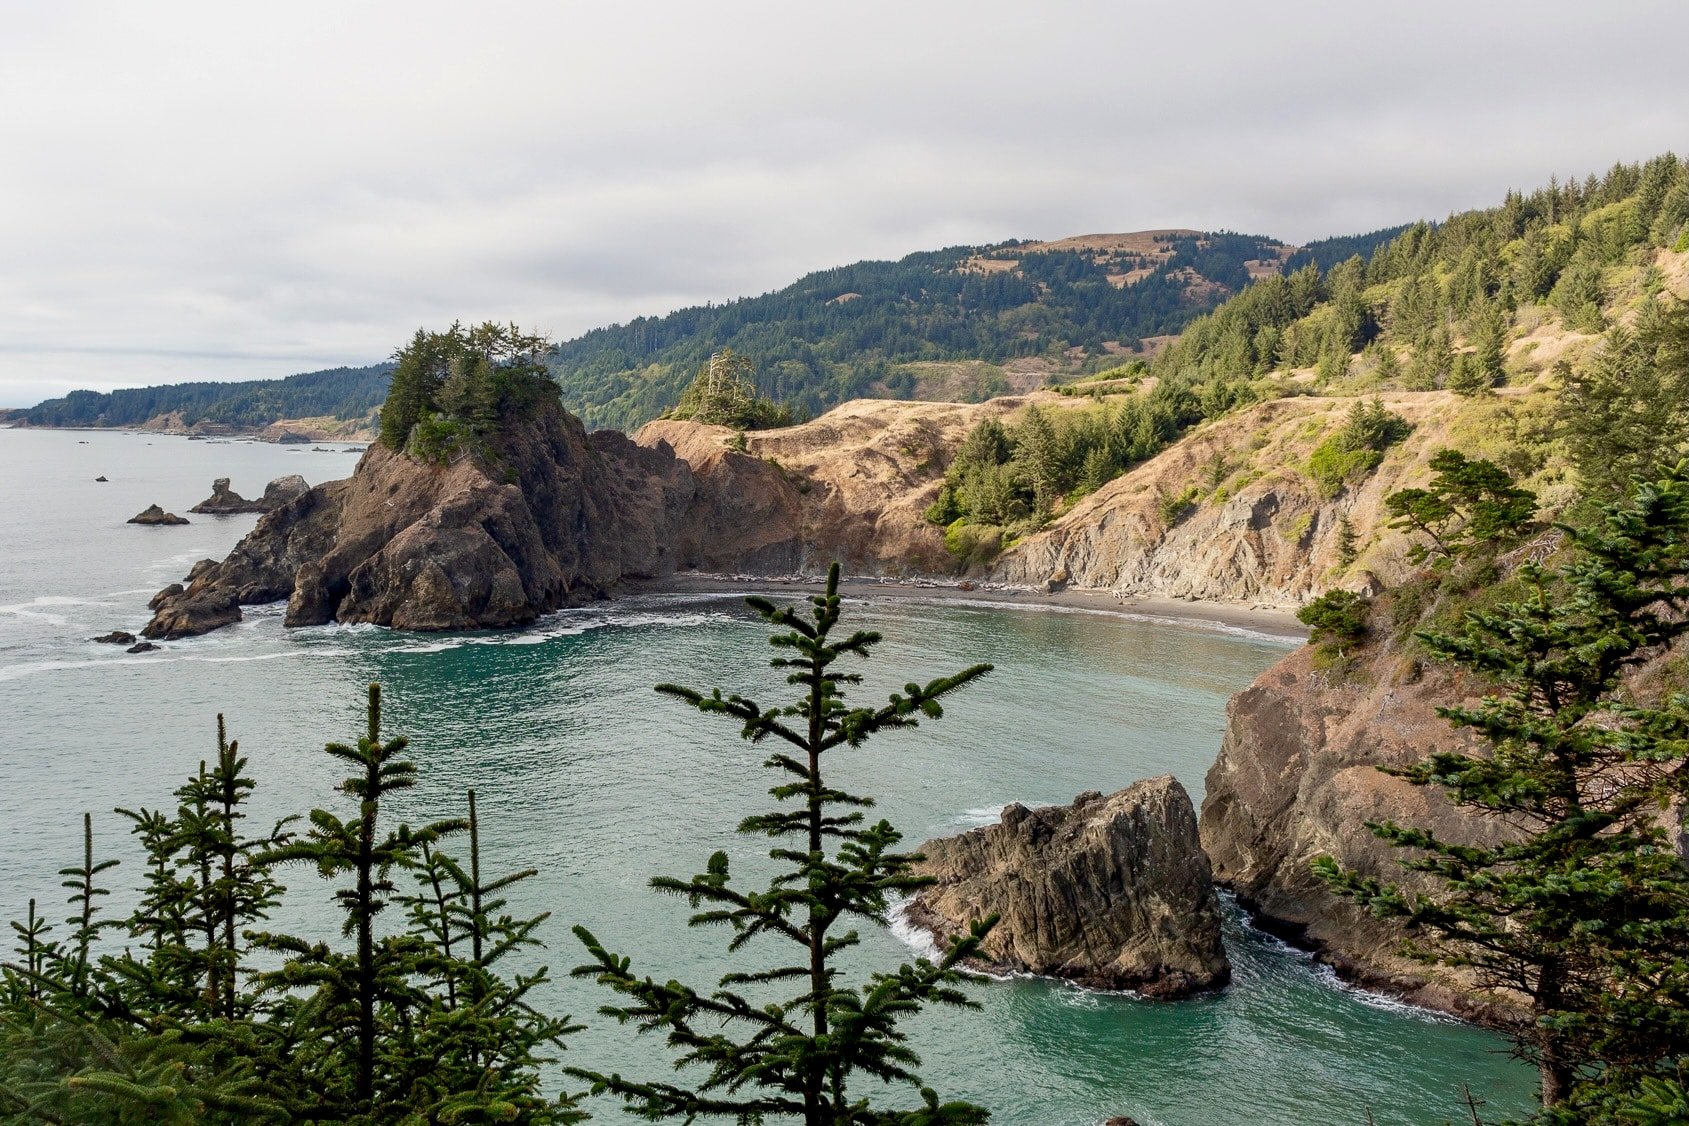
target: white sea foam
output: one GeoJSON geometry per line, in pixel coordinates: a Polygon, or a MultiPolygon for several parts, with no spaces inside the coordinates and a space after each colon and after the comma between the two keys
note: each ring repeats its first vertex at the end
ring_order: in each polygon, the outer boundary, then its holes
{"type": "MultiPolygon", "coordinates": [[[[1255,925],[1247,913],[1239,907],[1244,926],[1274,950],[1303,963],[1314,981],[1325,987],[1344,994],[1369,1007],[1433,1023],[1460,1024],[1456,1018],[1403,1000],[1399,998],[1356,985],[1341,978],[1333,967],[1317,960],[1315,955],[1255,925]]],[[[1227,892],[1221,892],[1221,897],[1235,906],[1235,897],[1227,892]]]]}
{"type": "Polygon", "coordinates": [[[941,956],[941,952],[930,933],[912,922],[909,918],[907,910],[910,900],[907,896],[894,902],[887,914],[888,931],[896,939],[912,949],[918,956],[935,960],[941,956]]]}
{"type": "MultiPolygon", "coordinates": [[[[958,606],[971,608],[1042,612],[1112,618],[1148,624],[1197,629],[1290,646],[1300,646],[1305,640],[1282,632],[1255,629],[1219,620],[1155,614],[1138,610],[1068,605],[1040,602],[1021,602],[983,598],[928,597],[897,595],[897,600],[921,605],[943,607],[958,606]]],[[[869,594],[860,600],[870,603],[876,601],[869,594]]]]}
{"type": "Polygon", "coordinates": [[[969,828],[978,828],[996,824],[1000,821],[1003,808],[1013,802],[1006,802],[998,805],[977,807],[964,810],[949,819],[947,824],[962,826],[969,828]]]}

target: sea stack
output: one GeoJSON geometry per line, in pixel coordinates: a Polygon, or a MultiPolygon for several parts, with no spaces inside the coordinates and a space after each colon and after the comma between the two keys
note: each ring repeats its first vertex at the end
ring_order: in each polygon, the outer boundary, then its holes
{"type": "Polygon", "coordinates": [[[185,525],[189,523],[187,519],[166,511],[155,503],[128,520],[127,523],[145,525],[163,526],[168,525],[185,525]]]}
{"type": "Polygon", "coordinates": [[[992,913],[1001,917],[982,945],[982,969],[1062,977],[1090,987],[1132,991],[1160,999],[1173,999],[1224,986],[1231,974],[1221,937],[1221,914],[1207,858],[1199,843],[1196,813],[1184,788],[1170,775],[1140,781],[1110,796],[1088,791],[1069,805],[1030,809],[1018,803],[1005,807],[1000,823],[924,844],[919,872],[937,880],[912,900],[908,917],[943,943],[992,913]]]}
{"type": "Polygon", "coordinates": [[[306,493],[310,487],[303,477],[297,474],[290,474],[271,480],[261,499],[249,500],[230,489],[230,478],[219,478],[214,481],[211,496],[189,509],[193,513],[226,515],[270,512],[306,493]]]}

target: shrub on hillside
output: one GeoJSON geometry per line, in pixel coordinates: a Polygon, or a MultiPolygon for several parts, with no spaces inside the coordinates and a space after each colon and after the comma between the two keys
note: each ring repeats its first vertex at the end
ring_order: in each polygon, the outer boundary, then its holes
{"type": "Polygon", "coordinates": [[[1382,460],[1383,451],[1406,436],[1412,430],[1406,420],[1385,408],[1380,400],[1375,399],[1370,403],[1357,401],[1350,409],[1341,428],[1312,452],[1308,468],[1322,496],[1329,499],[1338,495],[1346,486],[1363,478],[1374,470],[1382,460]]]}

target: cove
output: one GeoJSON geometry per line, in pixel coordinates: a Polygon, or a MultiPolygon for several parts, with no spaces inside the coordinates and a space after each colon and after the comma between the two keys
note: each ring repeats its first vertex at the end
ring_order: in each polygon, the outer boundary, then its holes
{"type": "MultiPolygon", "coordinates": [[[[0,432],[0,472],[9,486],[0,514],[0,706],[6,785],[0,793],[0,908],[17,918],[32,895],[59,910],[58,869],[73,858],[82,810],[93,810],[100,851],[125,858],[109,885],[124,890],[139,874],[114,804],[159,804],[213,746],[215,714],[224,712],[260,783],[255,813],[275,816],[327,803],[338,772],[319,748],[359,729],[362,684],[384,682],[390,732],[409,734],[424,780],[403,811],[415,820],[455,812],[465,787],[478,788],[494,869],[540,868],[514,908],[551,911],[546,958],[558,978],[546,1004],[592,1026],[572,1039],[567,1063],[637,1072],[666,1071],[667,1055],[593,1013],[607,997],[565,974],[583,959],[566,927],[582,921],[646,972],[704,983],[722,968],[716,936],[685,929],[686,908],[645,888],[651,874],[691,875],[719,847],[749,868],[766,845],[731,832],[771,782],[758,751],[650,691],[659,680],[779,697],[763,632],[733,595],[644,596],[553,615],[519,633],[440,636],[334,626],[286,632],[277,607],[259,608],[238,626],[134,658],[84,639],[143,620],[145,597],[200,557],[223,555],[253,518],[208,519],[180,529],[121,528],[121,520],[147,503],[190,504],[220,475],[243,491],[288,471],[315,481],[350,471],[348,456],[131,436],[0,432]],[[118,488],[104,497],[91,479],[103,471],[118,488]]],[[[1508,1059],[1502,1038],[1348,991],[1232,912],[1227,936],[1237,980],[1221,995],[1163,1006],[1031,980],[979,983],[980,1012],[927,1014],[913,1028],[925,1080],[943,1094],[980,1101],[1004,1124],[1093,1124],[1116,1113],[1165,1124],[1292,1122],[1402,1124],[1459,1120],[1464,1082],[1496,1118],[1529,1110],[1535,1075],[1508,1059]]],[[[1285,651],[1277,640],[1096,615],[891,600],[853,603],[847,620],[887,635],[860,692],[871,700],[904,683],[986,659],[999,671],[955,700],[945,720],[843,755],[836,768],[847,787],[872,794],[909,843],[983,822],[1010,800],[1042,805],[1169,771],[1197,798],[1220,740],[1225,700],[1285,651]]],[[[889,967],[912,953],[896,934],[873,933],[859,953],[862,967],[889,967]]],[[[295,904],[323,895],[312,876],[291,873],[295,904]]]]}

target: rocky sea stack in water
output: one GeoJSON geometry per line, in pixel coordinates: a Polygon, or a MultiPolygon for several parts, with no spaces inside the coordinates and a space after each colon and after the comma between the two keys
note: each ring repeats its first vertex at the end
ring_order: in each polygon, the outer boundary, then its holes
{"type": "Polygon", "coordinates": [[[1095,988],[1132,990],[1150,997],[1173,999],[1226,985],[1231,969],[1222,944],[1220,906],[1198,838],[1196,813],[1185,790],[1171,775],[1141,781],[1112,795],[1082,793],[1072,805],[1029,809],[1017,803],[1004,808],[1001,823],[923,844],[920,873],[938,881],[920,892],[908,908],[910,920],[943,942],[993,913],[1001,917],[983,945],[985,968],[1000,972],[1022,972],[1061,977],[1095,988]]]}
{"type": "Polygon", "coordinates": [[[187,519],[166,511],[159,505],[155,503],[127,521],[132,524],[161,526],[180,525],[185,525],[189,523],[187,519]]]}
{"type": "Polygon", "coordinates": [[[293,474],[271,480],[260,500],[249,500],[230,489],[230,478],[219,478],[214,481],[212,495],[189,510],[194,513],[224,515],[270,512],[299,497],[309,490],[309,485],[301,475],[293,474]]]}

